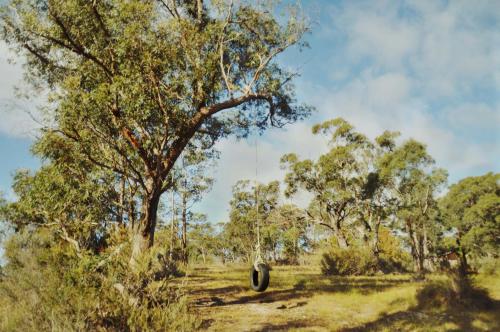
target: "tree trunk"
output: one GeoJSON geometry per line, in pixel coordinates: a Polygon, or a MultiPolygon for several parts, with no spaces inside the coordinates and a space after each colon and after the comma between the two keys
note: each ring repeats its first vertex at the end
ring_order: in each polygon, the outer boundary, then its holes
{"type": "Polygon", "coordinates": [[[419,279],[425,277],[425,273],[423,255],[423,247],[422,238],[418,236],[417,231],[413,229],[414,224],[409,218],[406,222],[406,226],[409,237],[410,238],[411,252],[415,267],[415,271],[419,279]]]}
{"type": "Polygon", "coordinates": [[[182,256],[183,262],[187,264],[188,262],[187,238],[187,197],[186,193],[183,193],[182,198],[182,238],[181,242],[182,248],[182,256]]]}
{"type": "Polygon", "coordinates": [[[341,229],[341,221],[332,216],[330,216],[330,224],[332,225],[331,229],[332,228],[338,244],[341,249],[347,249],[349,245],[347,240],[341,229]]]}
{"type": "Polygon", "coordinates": [[[176,210],[175,203],[174,192],[172,189],[171,198],[171,207],[172,211],[171,226],[171,234],[169,256],[170,260],[173,260],[173,256],[175,243],[175,234],[176,230],[175,223],[176,210]]]}
{"type": "Polygon", "coordinates": [[[132,251],[130,263],[133,267],[136,264],[141,254],[151,247],[154,243],[154,236],[157,218],[157,212],[161,194],[158,192],[153,191],[153,193],[147,195],[143,198],[142,205],[141,216],[140,220],[136,223],[132,229],[132,236],[131,241],[132,247],[132,251]]]}
{"type": "Polygon", "coordinates": [[[429,271],[431,272],[435,272],[435,267],[432,260],[430,258],[429,241],[427,233],[427,229],[424,223],[423,230],[423,250],[424,268],[429,271]]]}
{"type": "Polygon", "coordinates": [[[460,252],[460,261],[459,272],[462,277],[466,276],[468,268],[468,264],[466,255],[466,251],[461,244],[460,237],[460,232],[458,233],[457,244],[458,245],[460,252]]]}
{"type": "Polygon", "coordinates": [[[379,232],[381,221],[381,217],[379,216],[377,216],[375,224],[373,228],[373,233],[374,231],[373,238],[372,249],[375,257],[379,257],[380,250],[379,245],[379,232]]]}
{"type": "Polygon", "coordinates": [[[125,178],[122,177],[120,181],[119,203],[118,211],[117,222],[120,226],[123,225],[124,221],[124,217],[125,211],[124,212],[125,200],[125,178]]]}

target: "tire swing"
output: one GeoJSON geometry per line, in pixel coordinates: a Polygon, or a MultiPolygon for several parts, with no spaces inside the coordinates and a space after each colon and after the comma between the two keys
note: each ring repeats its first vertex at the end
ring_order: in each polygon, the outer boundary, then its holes
{"type": "MultiPolygon", "coordinates": [[[[262,257],[261,253],[260,240],[260,226],[259,219],[257,216],[257,241],[255,258],[251,268],[249,278],[251,287],[254,291],[261,292],[265,291],[269,287],[270,276],[269,267],[262,257]]],[[[257,207],[258,209],[258,202],[257,207]]]]}
{"type": "Polygon", "coordinates": [[[256,227],[257,241],[255,253],[255,258],[250,271],[249,279],[251,287],[254,291],[259,292],[263,292],[267,289],[269,285],[270,277],[269,267],[262,257],[260,241],[260,226],[259,207],[259,203],[257,183],[258,168],[257,137],[255,143],[255,150],[256,168],[255,173],[256,177],[255,182],[255,191],[256,213],[256,227]]]}

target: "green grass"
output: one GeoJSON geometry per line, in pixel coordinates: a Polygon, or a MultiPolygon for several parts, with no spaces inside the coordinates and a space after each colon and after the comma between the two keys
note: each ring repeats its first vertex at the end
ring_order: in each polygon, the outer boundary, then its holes
{"type": "MultiPolygon", "coordinates": [[[[272,268],[270,286],[266,292],[258,294],[248,289],[248,266],[226,266],[192,267],[186,277],[178,281],[185,284],[194,309],[203,321],[201,329],[212,331],[274,331],[278,330],[313,331],[487,331],[500,330],[500,282],[498,277],[475,276],[475,284],[487,289],[494,303],[488,308],[480,308],[459,306],[428,308],[417,301],[417,292],[429,283],[413,282],[410,275],[390,275],[363,277],[325,277],[320,274],[319,268],[311,267],[282,266],[272,268]]],[[[447,280],[444,276],[436,275],[428,278],[432,281],[447,280]]]]}

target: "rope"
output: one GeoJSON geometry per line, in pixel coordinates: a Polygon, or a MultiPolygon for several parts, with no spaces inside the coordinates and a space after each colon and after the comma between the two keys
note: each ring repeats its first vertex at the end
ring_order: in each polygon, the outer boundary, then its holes
{"type": "MultiPolygon", "coordinates": [[[[255,145],[255,189],[256,211],[257,241],[256,250],[256,255],[254,265],[256,269],[258,269],[258,265],[264,262],[261,251],[260,234],[260,220],[259,207],[258,184],[258,132],[255,135],[254,147],[255,145]]],[[[257,127],[257,112],[254,118],[254,123],[256,129],[257,127]]]]}

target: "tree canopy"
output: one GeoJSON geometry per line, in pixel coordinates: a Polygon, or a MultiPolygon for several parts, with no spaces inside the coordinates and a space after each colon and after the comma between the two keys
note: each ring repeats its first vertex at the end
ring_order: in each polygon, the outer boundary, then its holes
{"type": "Polygon", "coordinates": [[[292,45],[305,46],[301,39],[308,30],[307,23],[294,12],[284,20],[276,20],[272,7],[243,2],[221,1],[150,1],[12,0],[2,11],[3,39],[27,58],[26,75],[36,86],[50,89],[50,116],[52,121],[37,144],[40,155],[59,164],[66,163],[67,155],[60,150],[70,150],[74,156],[125,180],[125,186],[131,194],[129,201],[138,200],[140,215],[134,226],[134,257],[153,244],[158,205],[161,195],[172,186],[172,168],[185,149],[207,153],[218,139],[230,134],[244,136],[254,127],[263,130],[269,126],[280,126],[302,119],[310,113],[311,108],[296,102],[292,80],[295,74],[286,70],[274,59],[292,45]]]}

